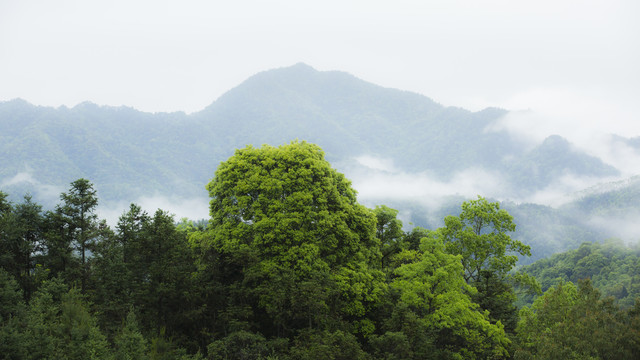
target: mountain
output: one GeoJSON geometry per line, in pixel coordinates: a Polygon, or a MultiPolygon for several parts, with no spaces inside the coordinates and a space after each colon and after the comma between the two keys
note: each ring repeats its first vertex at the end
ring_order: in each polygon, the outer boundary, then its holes
{"type": "Polygon", "coordinates": [[[439,175],[450,175],[461,167],[490,165],[505,152],[516,151],[518,147],[509,138],[497,133],[483,133],[484,129],[493,121],[507,113],[502,109],[488,109],[475,113],[452,107],[445,107],[422,95],[373,85],[343,72],[319,72],[304,64],[298,64],[291,67],[264,72],[254,76],[222,96],[210,106],[194,116],[209,124],[213,132],[235,144],[278,144],[297,138],[319,144],[327,153],[330,160],[366,154],[379,155],[392,158],[403,168],[414,170],[428,169],[439,175]]]}
{"type": "Polygon", "coordinates": [[[565,175],[578,176],[612,177],[621,175],[618,170],[596,158],[583,153],[573,148],[567,140],[557,135],[552,135],[547,138],[537,147],[520,157],[509,162],[508,169],[512,183],[520,184],[520,191],[530,189],[541,189],[565,175]]]}
{"type": "Polygon", "coordinates": [[[332,162],[364,154],[390,157],[399,168],[412,172],[425,171],[444,180],[471,166],[502,172],[525,193],[540,189],[567,171],[596,177],[615,174],[616,170],[597,159],[571,149],[565,139],[553,136],[530,153],[506,133],[486,131],[491,123],[506,114],[505,110],[490,108],[475,113],[454,107],[445,107],[422,95],[378,86],[342,72],[321,72],[301,63],[293,66],[259,73],[223,95],[202,111],[189,115],[182,113],[149,114],[124,107],[110,107],[84,103],[72,108],[61,107],[57,109],[34,106],[20,100],[0,103],[1,152],[5,155],[0,175],[5,187],[16,187],[16,174],[29,174],[33,188],[43,184],[62,186],[79,177],[89,178],[96,183],[102,197],[109,200],[129,199],[156,193],[170,193],[179,196],[204,196],[203,187],[213,175],[218,164],[244,145],[281,144],[298,138],[319,144],[332,162]]]}
{"type": "MultiPolygon", "coordinates": [[[[35,106],[19,99],[0,103],[0,189],[10,194],[15,202],[27,191],[47,207],[53,206],[71,181],[84,176],[95,183],[101,202],[132,202],[143,196],[163,195],[173,198],[206,198],[205,184],[213,177],[218,164],[246,145],[281,144],[297,139],[316,143],[324,149],[328,159],[350,178],[354,158],[364,155],[389,159],[396,170],[408,174],[424,174],[444,184],[470,168],[487,170],[499,178],[503,199],[529,196],[568,176],[578,176],[602,179],[619,175],[618,170],[598,159],[575,148],[564,138],[554,135],[531,149],[503,131],[495,131],[492,125],[507,114],[506,110],[494,108],[473,112],[456,107],[446,107],[423,95],[378,86],[339,71],[317,71],[304,63],[258,73],[224,94],[205,109],[195,113],[145,113],[126,107],[99,106],[86,102],[71,108],[63,107],[55,108],[35,106]]],[[[533,246],[541,245],[536,257],[578,246],[584,240],[597,240],[606,237],[605,229],[583,221],[589,217],[580,213],[581,209],[593,213],[588,202],[582,201],[561,209],[529,204],[515,205],[505,201],[505,207],[515,215],[519,235],[533,246]]],[[[412,222],[417,225],[436,226],[441,215],[456,212],[464,198],[456,196],[435,212],[405,201],[388,202],[406,213],[412,209],[412,222]]],[[[617,141],[634,148],[639,140],[617,137],[617,141]]],[[[637,202],[628,204],[629,208],[638,209],[637,202]]]]}

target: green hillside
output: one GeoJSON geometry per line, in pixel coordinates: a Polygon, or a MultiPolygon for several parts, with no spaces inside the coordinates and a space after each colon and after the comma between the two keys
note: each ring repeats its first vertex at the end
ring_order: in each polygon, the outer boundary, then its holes
{"type": "Polygon", "coordinates": [[[522,267],[521,270],[535,277],[540,281],[543,291],[563,281],[577,282],[583,279],[590,279],[594,287],[598,288],[605,296],[613,296],[621,306],[631,307],[640,296],[640,245],[626,246],[621,240],[608,240],[603,243],[584,243],[577,249],[557,254],[545,259],[540,260],[530,265],[522,267]]]}
{"type": "Polygon", "coordinates": [[[594,158],[570,149],[565,140],[553,137],[529,153],[506,133],[485,131],[492,122],[506,114],[505,110],[493,109],[471,112],[455,107],[445,107],[422,95],[378,86],[341,72],[320,72],[302,63],[292,66],[259,73],[223,95],[202,111],[189,115],[182,113],[145,113],[124,107],[109,107],[83,103],[72,108],[50,108],[33,106],[21,100],[0,103],[0,152],[4,154],[0,174],[5,189],[13,193],[29,191],[38,198],[44,186],[61,186],[79,177],[92,178],[105,200],[112,201],[159,193],[190,197],[205,197],[203,187],[218,164],[233,154],[233,149],[250,144],[283,144],[295,139],[304,139],[318,144],[326,150],[328,159],[337,162],[365,154],[392,159],[400,169],[413,172],[427,171],[444,182],[458,172],[473,167],[499,172],[522,194],[542,188],[566,172],[596,177],[615,174],[616,170],[594,158]],[[10,179],[21,173],[28,173],[34,181],[8,184],[10,179]],[[537,178],[529,173],[540,168],[537,178]]]}

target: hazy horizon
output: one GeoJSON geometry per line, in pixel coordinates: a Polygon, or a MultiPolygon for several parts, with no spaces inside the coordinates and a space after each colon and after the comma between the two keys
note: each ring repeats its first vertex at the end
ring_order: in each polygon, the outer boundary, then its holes
{"type": "MultiPolygon", "coordinates": [[[[622,170],[621,178],[640,174],[640,153],[612,140],[609,134],[640,138],[640,24],[634,16],[640,12],[640,3],[630,0],[555,1],[545,0],[529,3],[495,0],[480,3],[468,0],[436,1],[328,1],[313,5],[287,0],[264,2],[255,0],[225,4],[200,0],[181,1],[122,1],[101,2],[66,0],[53,2],[0,0],[0,102],[20,98],[37,106],[70,107],[86,101],[99,105],[129,107],[145,112],[198,112],[254,74],[303,62],[319,71],[343,71],[375,85],[418,93],[442,104],[477,111],[490,106],[511,111],[484,131],[504,131],[532,147],[554,133],[565,137],[577,148],[622,170]]],[[[384,186],[401,199],[409,189],[428,198],[436,191],[447,192],[456,191],[466,196],[479,192],[491,195],[503,190],[493,174],[482,169],[466,169],[445,184],[424,173],[409,173],[393,168],[392,160],[377,158],[375,154],[361,154],[374,162],[373,173],[356,174],[353,179],[363,197],[374,198],[384,186]]],[[[525,200],[553,204],[562,195],[593,185],[595,181],[567,176],[525,200]]]]}
{"type": "Polygon", "coordinates": [[[619,131],[640,136],[638,121],[640,88],[640,24],[635,20],[640,4],[631,0],[516,3],[504,0],[493,0],[480,3],[472,1],[403,1],[391,3],[375,1],[327,2],[313,6],[287,0],[266,3],[255,1],[221,4],[204,1],[113,1],[106,3],[66,0],[53,3],[45,0],[24,2],[2,0],[0,6],[0,102],[20,98],[37,105],[71,107],[85,101],[112,106],[128,106],[146,112],[198,111],[249,77],[259,72],[303,62],[319,70],[341,70],[378,85],[420,93],[446,106],[458,106],[474,111],[491,105],[513,111],[532,109],[548,119],[544,127],[556,132],[560,124],[575,126],[576,118],[589,113],[589,128],[608,124],[619,131]],[[615,113],[615,119],[601,119],[597,115],[615,113]]]}

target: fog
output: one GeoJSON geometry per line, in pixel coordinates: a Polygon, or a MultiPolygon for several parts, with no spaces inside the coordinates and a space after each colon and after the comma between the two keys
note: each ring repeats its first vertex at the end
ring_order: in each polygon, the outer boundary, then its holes
{"type": "MultiPolygon", "coordinates": [[[[623,189],[628,186],[635,186],[640,176],[630,177],[638,164],[633,162],[638,154],[625,146],[624,152],[616,164],[629,164],[619,177],[585,177],[567,173],[557,178],[545,188],[526,195],[517,196],[517,184],[508,184],[502,174],[479,168],[470,168],[457,173],[448,182],[438,180],[427,172],[412,173],[399,169],[391,159],[365,155],[356,158],[349,164],[342,164],[341,169],[352,181],[353,186],[358,192],[358,201],[370,207],[382,204],[392,204],[400,210],[399,218],[407,225],[409,219],[424,219],[429,224],[442,224],[443,206],[450,211],[452,202],[461,202],[465,199],[475,199],[478,195],[495,200],[511,202],[515,205],[531,203],[550,206],[557,209],[562,209],[562,214],[572,218],[586,229],[591,229],[609,238],[619,238],[628,243],[640,243],[640,211],[635,209],[622,210],[615,208],[609,211],[606,207],[601,211],[610,212],[603,215],[586,213],[580,208],[561,206],[579,200],[586,195],[592,195],[623,189]]],[[[557,236],[559,229],[556,225],[538,224],[538,237],[552,236],[557,236]]],[[[614,148],[607,150],[613,153],[622,151],[614,140],[609,140],[614,148]]],[[[536,139],[532,136],[527,138],[534,144],[544,138],[546,134],[536,139]]]]}
{"type": "Polygon", "coordinates": [[[16,201],[22,201],[23,196],[28,194],[32,196],[34,201],[43,204],[54,204],[58,202],[61,193],[67,190],[65,187],[59,185],[43,183],[37,180],[30,169],[26,171],[20,172],[12,177],[4,179],[0,179],[0,190],[1,190],[9,194],[10,198],[16,201]],[[16,190],[20,193],[15,193],[16,190]]]}
{"type": "Polygon", "coordinates": [[[391,159],[381,159],[368,155],[355,158],[358,165],[345,168],[345,173],[352,182],[353,186],[358,192],[358,198],[361,202],[382,204],[386,200],[416,202],[432,210],[439,208],[448,196],[453,195],[474,198],[479,194],[498,197],[505,188],[506,184],[501,179],[500,175],[478,168],[470,168],[455,174],[449,182],[443,182],[426,172],[414,173],[398,170],[391,159]]]}
{"type": "MultiPolygon", "coordinates": [[[[128,210],[131,203],[135,203],[151,216],[159,209],[163,210],[174,216],[175,221],[179,221],[182,217],[192,220],[209,219],[209,198],[178,198],[174,196],[157,194],[153,196],[142,196],[126,201],[109,202],[102,199],[100,192],[100,184],[94,184],[99,201],[96,211],[99,218],[106,220],[110,226],[115,226],[120,216],[128,210]]],[[[9,194],[12,201],[16,203],[21,203],[26,192],[33,197],[33,201],[44,206],[43,210],[53,210],[55,206],[61,202],[60,194],[69,190],[69,184],[61,185],[48,184],[36,179],[33,170],[20,172],[13,176],[5,179],[0,179],[0,190],[9,194]]]]}
{"type": "Polygon", "coordinates": [[[622,178],[640,174],[640,149],[634,149],[623,143],[615,140],[611,135],[617,135],[627,138],[640,137],[640,104],[635,97],[630,99],[631,94],[617,93],[609,93],[593,90],[541,88],[515,95],[504,104],[510,112],[490,126],[486,131],[505,131],[530,147],[537,145],[550,135],[557,134],[566,138],[580,150],[599,158],[621,171],[622,178]]]}
{"type": "Polygon", "coordinates": [[[113,227],[117,224],[119,217],[129,210],[130,204],[133,203],[138,205],[151,216],[159,209],[165,211],[174,216],[175,221],[185,218],[192,220],[209,219],[209,198],[177,198],[158,194],[154,196],[143,196],[128,202],[123,201],[119,202],[108,202],[99,204],[98,208],[96,212],[100,219],[105,219],[109,225],[113,227]]]}
{"type": "Polygon", "coordinates": [[[532,203],[556,207],[577,199],[581,195],[581,191],[599,184],[620,180],[620,177],[590,177],[578,176],[568,173],[556,179],[545,188],[529,194],[520,195],[517,184],[512,184],[507,181],[505,175],[498,172],[476,167],[469,168],[454,174],[450,181],[444,182],[426,172],[413,173],[401,170],[396,167],[392,159],[375,157],[370,155],[365,155],[355,158],[356,162],[341,167],[353,184],[358,193],[359,201],[370,204],[381,204],[385,201],[407,201],[420,204],[431,211],[437,210],[450,196],[459,196],[470,199],[478,195],[502,201],[509,200],[518,203],[532,203]]]}
{"type": "Polygon", "coordinates": [[[635,210],[626,212],[623,214],[617,214],[614,216],[595,216],[587,220],[587,223],[594,227],[602,230],[612,238],[617,238],[625,240],[627,243],[636,244],[640,243],[640,222],[637,220],[640,219],[640,211],[635,210]]]}

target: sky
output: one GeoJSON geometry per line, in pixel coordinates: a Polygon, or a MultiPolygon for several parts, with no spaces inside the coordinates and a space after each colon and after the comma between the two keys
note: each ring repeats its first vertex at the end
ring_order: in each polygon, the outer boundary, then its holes
{"type": "MultiPolygon", "coordinates": [[[[508,131],[533,145],[552,134],[564,135],[578,147],[624,170],[625,177],[640,173],[640,160],[625,148],[613,147],[603,135],[614,133],[628,137],[640,136],[640,1],[634,0],[509,0],[333,1],[310,2],[283,0],[257,1],[75,0],[0,0],[0,102],[20,97],[36,105],[71,107],[86,100],[101,105],[128,106],[147,112],[198,111],[215,101],[218,97],[258,72],[303,62],[321,71],[336,70],[347,72],[378,85],[421,93],[444,105],[462,107],[476,112],[491,105],[512,111],[492,129],[508,131]]],[[[493,174],[481,174],[480,179],[490,178],[493,174]]]]}
{"type": "Polygon", "coordinates": [[[71,106],[85,101],[114,106],[124,105],[151,112],[199,111],[256,72],[303,62],[319,70],[341,70],[379,85],[421,93],[443,104],[478,110],[489,105],[518,110],[552,108],[566,100],[579,107],[599,98],[598,106],[616,108],[623,117],[635,112],[640,92],[640,2],[619,0],[591,1],[553,0],[522,1],[512,0],[464,1],[459,0],[395,1],[324,1],[320,2],[284,1],[184,1],[0,0],[0,102],[19,97],[38,105],[71,106]]]}

